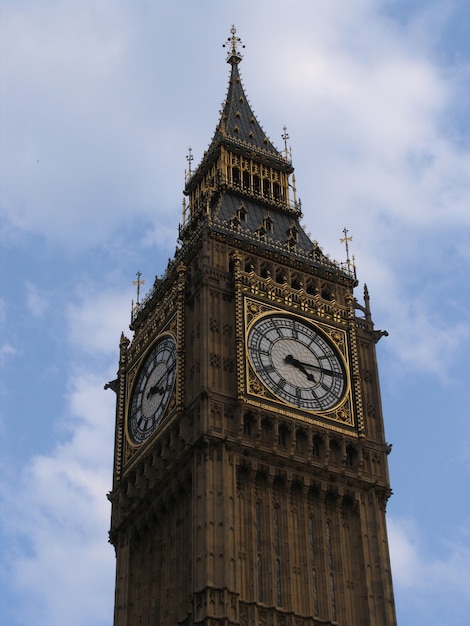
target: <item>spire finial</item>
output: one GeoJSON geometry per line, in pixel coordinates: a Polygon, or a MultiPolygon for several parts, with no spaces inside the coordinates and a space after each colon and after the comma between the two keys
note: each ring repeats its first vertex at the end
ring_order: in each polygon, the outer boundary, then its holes
{"type": "Polygon", "coordinates": [[[241,62],[242,56],[237,47],[245,48],[245,46],[242,42],[240,38],[236,36],[236,28],[233,24],[230,29],[231,37],[229,37],[223,47],[229,47],[227,62],[237,64],[241,62]]]}
{"type": "Polygon", "coordinates": [[[351,264],[354,269],[355,262],[354,264],[354,256],[352,264],[349,255],[349,247],[348,243],[353,240],[352,236],[348,236],[349,231],[345,226],[343,230],[344,236],[344,237],[340,239],[340,243],[345,243],[346,255],[347,259],[346,260],[348,271],[351,272],[351,264]]]}
{"type": "Polygon", "coordinates": [[[191,167],[191,163],[192,163],[194,159],[193,154],[193,150],[190,145],[188,149],[188,153],[186,156],[186,160],[188,163],[188,176],[191,176],[192,172],[191,167]]]}
{"type": "Polygon", "coordinates": [[[133,281],[133,285],[137,287],[137,294],[136,305],[140,305],[140,288],[144,283],[145,285],[145,280],[141,279],[142,274],[140,270],[136,273],[137,279],[138,280],[133,281]]]}
{"type": "Polygon", "coordinates": [[[287,128],[284,124],[282,138],[284,142],[284,153],[286,160],[291,160],[292,158],[291,150],[288,148],[287,141],[289,138],[289,136],[287,132],[287,128]]]}

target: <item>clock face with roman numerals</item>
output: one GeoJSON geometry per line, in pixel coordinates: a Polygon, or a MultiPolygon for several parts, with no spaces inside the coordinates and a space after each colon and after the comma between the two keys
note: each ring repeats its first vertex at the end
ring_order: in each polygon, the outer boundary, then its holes
{"type": "Polygon", "coordinates": [[[162,337],[155,343],[139,372],[133,390],[128,419],[128,430],[131,440],[136,444],[143,443],[151,434],[161,421],[168,406],[174,386],[176,373],[176,344],[174,338],[168,335],[162,337]]]}
{"type": "Polygon", "coordinates": [[[264,316],[253,323],[248,332],[248,353],[253,367],[258,377],[278,398],[303,410],[321,411],[330,409],[339,403],[346,391],[346,379],[344,362],[340,354],[326,336],[313,326],[294,316],[275,313],[264,316]]]}

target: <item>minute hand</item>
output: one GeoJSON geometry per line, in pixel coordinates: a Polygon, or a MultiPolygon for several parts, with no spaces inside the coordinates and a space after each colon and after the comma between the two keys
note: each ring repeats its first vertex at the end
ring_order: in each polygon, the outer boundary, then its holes
{"type": "Polygon", "coordinates": [[[288,363],[298,365],[304,367],[309,367],[307,368],[318,370],[325,374],[332,376],[341,377],[342,379],[343,375],[342,372],[335,371],[328,369],[326,369],[320,366],[303,362],[295,358],[293,355],[290,354],[285,357],[285,362],[288,363]]]}

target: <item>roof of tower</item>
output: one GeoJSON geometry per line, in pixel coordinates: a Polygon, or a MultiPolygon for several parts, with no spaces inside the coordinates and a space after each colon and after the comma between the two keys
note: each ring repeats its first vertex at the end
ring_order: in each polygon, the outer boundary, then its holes
{"type": "Polygon", "coordinates": [[[213,142],[218,140],[218,136],[230,139],[237,144],[244,143],[251,148],[255,148],[281,159],[285,160],[269,139],[254,114],[244,91],[238,67],[241,60],[240,54],[231,52],[226,62],[231,63],[231,72],[227,94],[219,123],[216,128],[213,142]]]}
{"type": "Polygon", "coordinates": [[[211,160],[220,145],[224,145],[239,153],[254,153],[263,160],[270,162],[285,171],[294,171],[291,162],[272,143],[258,121],[245,94],[238,66],[242,60],[242,56],[238,49],[241,44],[241,40],[235,36],[236,30],[232,25],[231,31],[232,35],[228,40],[229,52],[226,60],[231,66],[231,70],[227,92],[220,118],[209,146],[196,170],[190,174],[187,187],[196,182],[200,174],[211,160]]]}

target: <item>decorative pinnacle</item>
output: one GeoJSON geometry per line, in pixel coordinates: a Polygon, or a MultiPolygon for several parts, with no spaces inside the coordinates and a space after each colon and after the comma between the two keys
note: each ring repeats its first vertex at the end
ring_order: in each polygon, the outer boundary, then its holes
{"type": "Polygon", "coordinates": [[[139,305],[140,295],[140,288],[144,283],[145,285],[145,280],[141,279],[142,274],[140,270],[136,273],[137,279],[138,280],[133,281],[133,285],[138,287],[137,288],[137,295],[136,304],[139,305]]]}
{"type": "Polygon", "coordinates": [[[245,46],[242,42],[240,38],[236,36],[236,28],[233,24],[230,30],[231,35],[223,45],[223,47],[229,47],[230,49],[228,53],[227,60],[228,63],[234,63],[238,64],[242,60],[242,56],[238,49],[238,46],[241,46],[241,48],[245,48],[245,46]]]}
{"type": "Polygon", "coordinates": [[[348,243],[353,240],[352,236],[348,236],[348,230],[346,227],[343,229],[344,237],[340,239],[340,243],[345,243],[346,255],[347,259],[346,261],[349,272],[351,269],[351,265],[352,265],[354,269],[355,264],[354,259],[354,255],[352,263],[349,255],[349,247],[348,243]]]}
{"type": "Polygon", "coordinates": [[[284,142],[284,151],[286,160],[290,160],[288,159],[291,158],[290,150],[288,149],[287,142],[288,138],[289,140],[289,135],[288,135],[286,126],[284,126],[283,129],[284,132],[281,136],[284,142]]]}
{"type": "Polygon", "coordinates": [[[186,155],[186,159],[188,163],[188,175],[190,176],[192,172],[192,169],[191,164],[194,158],[192,152],[192,150],[191,145],[188,149],[188,155],[186,155]]]}

